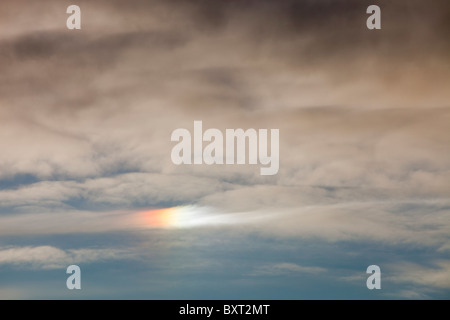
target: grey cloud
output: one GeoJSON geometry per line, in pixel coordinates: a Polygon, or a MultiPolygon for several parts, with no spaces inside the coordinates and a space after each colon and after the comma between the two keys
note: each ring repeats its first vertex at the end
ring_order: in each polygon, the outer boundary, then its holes
{"type": "Polygon", "coordinates": [[[34,247],[0,247],[0,265],[10,264],[24,268],[39,269],[55,269],[64,268],[73,263],[91,263],[97,261],[124,258],[127,256],[126,251],[115,249],[76,249],[64,250],[50,246],[38,246],[34,247]]]}
{"type": "Polygon", "coordinates": [[[296,273],[318,274],[326,272],[326,269],[319,267],[315,267],[303,266],[293,263],[282,262],[284,263],[279,263],[271,265],[265,265],[257,267],[248,275],[253,276],[277,276],[296,273]]]}
{"type": "Polygon", "coordinates": [[[450,288],[450,260],[439,260],[437,261],[433,261],[428,266],[412,263],[405,262],[390,266],[395,271],[395,275],[389,277],[389,280],[397,283],[402,283],[415,284],[427,287],[434,288],[446,289],[450,288]]]}
{"type": "Polygon", "coordinates": [[[220,193],[225,190],[234,188],[231,184],[204,177],[193,178],[185,175],[168,175],[145,173],[127,173],[121,175],[91,179],[83,181],[48,181],[35,183],[14,189],[0,190],[0,201],[1,207],[12,208],[12,211],[36,212],[37,207],[53,211],[73,207],[77,208],[108,209],[118,208],[129,209],[136,207],[142,207],[172,205],[194,203],[205,196],[212,193],[220,193]]]}

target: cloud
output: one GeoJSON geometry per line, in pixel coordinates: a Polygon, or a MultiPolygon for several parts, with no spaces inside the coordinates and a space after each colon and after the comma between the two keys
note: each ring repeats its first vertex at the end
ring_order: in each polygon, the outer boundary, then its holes
{"type": "Polygon", "coordinates": [[[450,243],[446,243],[442,245],[438,250],[440,252],[450,252],[450,243]]]}
{"type": "MultiPolygon", "coordinates": [[[[251,169],[174,168],[170,161],[170,134],[175,128],[191,126],[193,120],[200,119],[210,127],[264,127],[280,129],[282,149],[280,176],[285,184],[297,180],[307,184],[367,184],[405,186],[426,181],[426,187],[432,187],[432,180],[448,191],[446,171],[448,107],[449,95],[444,84],[450,73],[448,58],[437,54],[444,40],[433,21],[440,21],[447,5],[441,1],[436,7],[408,1],[409,16],[390,18],[401,6],[385,3],[383,14],[387,25],[381,38],[365,30],[365,7],[357,0],[338,5],[327,2],[267,1],[262,7],[254,2],[213,3],[195,2],[171,4],[155,1],[147,3],[139,1],[129,9],[114,1],[120,10],[108,2],[82,2],[85,28],[81,33],[67,32],[49,12],[65,18],[65,8],[43,0],[35,11],[18,10],[21,14],[2,31],[10,35],[1,42],[2,66],[0,112],[1,117],[0,148],[9,150],[0,156],[1,177],[28,172],[45,180],[53,177],[86,178],[102,176],[119,170],[153,172],[166,174],[176,171],[193,175],[208,174],[218,177],[240,174],[244,170],[246,179],[254,179],[251,169]],[[420,48],[434,49],[435,64],[404,62],[404,54],[418,62],[427,61],[421,56],[414,58],[420,48]],[[423,22],[420,33],[407,30],[410,38],[403,37],[404,25],[414,26],[418,14],[423,22]],[[40,16],[32,29],[25,28],[24,22],[29,15],[40,16]],[[401,58],[395,61],[391,52],[381,54],[386,46],[395,48],[401,58]],[[409,169],[422,168],[422,176],[409,177],[409,169]],[[399,39],[407,41],[414,50],[395,45],[399,39]],[[436,46],[422,45],[417,40],[430,42],[436,46]],[[21,32],[11,34],[14,27],[21,32]]],[[[17,9],[14,3],[2,2],[6,12],[17,9]]]]}
{"type": "Polygon", "coordinates": [[[2,235],[49,234],[67,234],[86,233],[103,232],[117,230],[128,230],[137,228],[136,222],[130,219],[128,213],[124,213],[119,211],[115,212],[100,212],[78,211],[68,211],[66,210],[62,212],[25,214],[17,214],[1,217],[2,224],[0,227],[2,235]]]}
{"type": "Polygon", "coordinates": [[[22,296],[23,298],[23,291],[17,288],[13,287],[0,287],[0,299],[3,300],[16,300],[21,299],[22,296]]]}
{"type": "Polygon", "coordinates": [[[413,290],[409,290],[405,289],[406,290],[401,290],[395,293],[389,294],[386,295],[391,296],[392,296],[398,299],[399,298],[412,299],[421,300],[425,300],[430,299],[430,296],[424,293],[413,290]]]}
{"type": "MultiPolygon", "coordinates": [[[[148,229],[204,229],[213,232],[218,229],[227,230],[239,230],[247,234],[256,234],[278,239],[318,239],[330,242],[349,241],[375,241],[392,245],[414,244],[419,246],[439,249],[448,245],[449,226],[444,222],[449,211],[441,208],[449,204],[445,201],[423,201],[371,202],[352,202],[318,205],[302,205],[298,207],[277,207],[246,211],[230,211],[215,207],[199,206],[184,206],[160,210],[144,209],[132,209],[109,211],[100,211],[56,209],[51,212],[17,213],[0,216],[0,230],[3,235],[24,234],[61,234],[94,233],[120,230],[130,232],[148,229]]],[[[441,250],[436,253],[444,254],[441,250]]]]}
{"type": "Polygon", "coordinates": [[[116,249],[73,249],[65,250],[50,246],[27,246],[23,247],[0,247],[0,265],[11,265],[18,266],[22,268],[39,269],[57,269],[66,267],[72,264],[90,263],[107,260],[116,259],[122,259],[126,256],[125,251],[116,249]]]}
{"type": "Polygon", "coordinates": [[[96,209],[114,208],[114,209],[139,207],[156,206],[169,203],[174,204],[194,202],[208,194],[221,192],[234,187],[228,183],[207,177],[193,177],[181,174],[167,175],[156,173],[132,173],[118,174],[113,176],[88,179],[81,181],[43,181],[22,186],[12,189],[0,190],[0,206],[10,208],[22,212],[36,212],[39,207],[43,210],[50,211],[65,209],[72,210],[81,207],[96,209]]]}
{"type": "Polygon", "coordinates": [[[279,263],[268,265],[258,266],[248,275],[253,276],[272,276],[287,275],[291,275],[297,273],[318,274],[322,273],[326,271],[326,269],[319,267],[312,267],[302,266],[294,263],[290,263],[284,262],[286,263],[279,263]]]}
{"type": "Polygon", "coordinates": [[[397,283],[412,285],[416,285],[439,289],[450,289],[450,260],[440,260],[434,261],[429,265],[425,265],[405,262],[391,265],[391,269],[395,270],[396,274],[388,278],[388,280],[397,283]]]}

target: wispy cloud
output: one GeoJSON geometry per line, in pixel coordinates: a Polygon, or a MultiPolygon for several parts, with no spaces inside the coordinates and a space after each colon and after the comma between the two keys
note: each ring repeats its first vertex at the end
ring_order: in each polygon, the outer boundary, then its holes
{"type": "Polygon", "coordinates": [[[283,263],[279,263],[267,265],[259,266],[254,269],[249,275],[252,276],[272,276],[285,275],[289,275],[297,273],[316,274],[323,273],[327,271],[325,268],[319,267],[302,266],[298,264],[285,262],[283,263]]]}
{"type": "Polygon", "coordinates": [[[426,265],[414,263],[406,263],[408,262],[401,263],[391,266],[396,273],[393,277],[389,277],[389,280],[398,283],[423,286],[432,288],[449,289],[450,287],[450,260],[440,260],[436,261],[433,261],[426,265]]]}
{"type": "Polygon", "coordinates": [[[23,296],[23,290],[21,290],[15,287],[0,287],[0,299],[3,300],[12,300],[21,299],[23,296]]]}
{"type": "Polygon", "coordinates": [[[0,230],[3,235],[22,234],[52,234],[91,233],[120,230],[133,232],[144,229],[159,229],[199,228],[210,229],[213,233],[215,228],[233,229],[245,227],[244,233],[257,233],[271,237],[284,238],[322,239],[330,242],[372,240],[394,245],[411,243],[426,247],[435,247],[443,254],[449,242],[449,226],[441,222],[448,214],[447,210],[441,209],[447,205],[447,200],[417,201],[385,201],[347,202],[325,205],[305,205],[296,207],[276,207],[258,210],[233,212],[222,208],[194,205],[164,208],[134,209],[107,211],[96,211],[59,209],[46,213],[19,213],[0,216],[0,230]]]}
{"type": "Polygon", "coordinates": [[[113,249],[90,249],[88,248],[64,250],[53,246],[26,246],[24,247],[0,247],[0,265],[4,265],[7,264],[22,268],[39,269],[55,269],[67,267],[72,264],[89,263],[108,260],[121,259],[125,258],[127,254],[125,250],[113,249]]]}

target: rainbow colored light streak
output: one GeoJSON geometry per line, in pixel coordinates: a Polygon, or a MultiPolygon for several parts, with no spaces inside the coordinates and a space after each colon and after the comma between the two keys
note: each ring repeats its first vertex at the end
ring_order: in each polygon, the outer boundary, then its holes
{"type": "Polygon", "coordinates": [[[208,210],[205,208],[193,206],[177,206],[177,207],[154,209],[138,212],[137,217],[139,225],[150,228],[184,228],[208,224],[208,221],[212,222],[213,217],[217,217],[216,215],[212,216],[208,214],[208,210]]]}
{"type": "Polygon", "coordinates": [[[270,217],[270,213],[258,212],[248,212],[226,213],[222,213],[212,208],[191,205],[187,206],[181,206],[166,208],[153,209],[137,212],[139,213],[134,214],[133,225],[143,228],[159,228],[166,229],[187,228],[207,226],[213,226],[252,223],[262,219],[266,219],[270,217]]]}

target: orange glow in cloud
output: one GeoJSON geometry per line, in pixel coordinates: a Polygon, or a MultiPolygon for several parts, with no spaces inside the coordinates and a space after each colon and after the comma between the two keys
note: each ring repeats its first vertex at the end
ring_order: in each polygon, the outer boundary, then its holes
{"type": "Polygon", "coordinates": [[[145,228],[162,228],[166,229],[195,227],[206,226],[238,224],[250,222],[264,217],[265,216],[260,214],[255,216],[250,213],[235,213],[221,214],[210,208],[191,206],[178,206],[176,207],[164,208],[147,210],[136,213],[133,224],[145,228]]]}
{"type": "Polygon", "coordinates": [[[168,228],[176,226],[176,217],[177,213],[180,209],[180,207],[173,207],[171,208],[166,208],[156,209],[139,212],[137,213],[138,223],[142,226],[146,227],[163,228],[168,228]]]}

